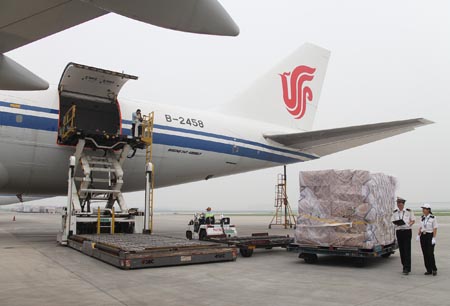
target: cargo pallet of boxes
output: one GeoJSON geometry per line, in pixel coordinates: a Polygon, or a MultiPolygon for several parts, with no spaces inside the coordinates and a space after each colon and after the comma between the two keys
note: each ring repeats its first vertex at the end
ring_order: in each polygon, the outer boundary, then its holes
{"type": "Polygon", "coordinates": [[[308,263],[316,263],[319,254],[353,257],[357,258],[357,263],[364,264],[367,257],[389,257],[396,250],[395,234],[391,218],[395,203],[396,181],[394,177],[379,173],[374,174],[364,170],[325,170],[323,171],[314,171],[300,172],[300,198],[298,206],[298,216],[295,234],[295,243],[290,246],[289,250],[299,252],[299,257],[304,259],[308,263]]]}

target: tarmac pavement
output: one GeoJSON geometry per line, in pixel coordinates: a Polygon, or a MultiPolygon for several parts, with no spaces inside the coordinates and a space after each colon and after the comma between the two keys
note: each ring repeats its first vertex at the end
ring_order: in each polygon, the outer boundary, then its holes
{"type": "MultiPolygon", "coordinates": [[[[355,267],[354,262],[349,258],[320,257],[318,264],[306,264],[295,255],[282,249],[256,250],[252,258],[238,257],[237,262],[231,262],[125,271],[114,267],[71,249],[56,245],[56,234],[60,227],[60,215],[0,212],[0,305],[212,305],[217,306],[248,305],[318,305],[323,306],[356,305],[372,306],[379,305],[427,305],[450,305],[450,243],[450,217],[438,217],[439,225],[436,253],[438,272],[436,277],[422,275],[425,271],[419,244],[413,237],[412,246],[412,274],[403,276],[398,253],[389,258],[375,258],[362,268],[355,267]],[[12,221],[14,214],[17,221],[12,221]]],[[[237,227],[240,235],[268,231],[272,234],[291,234],[292,230],[277,229],[267,230],[270,216],[235,216],[230,218],[237,227]]],[[[155,216],[155,233],[183,237],[189,215],[162,214],[155,216]]]]}

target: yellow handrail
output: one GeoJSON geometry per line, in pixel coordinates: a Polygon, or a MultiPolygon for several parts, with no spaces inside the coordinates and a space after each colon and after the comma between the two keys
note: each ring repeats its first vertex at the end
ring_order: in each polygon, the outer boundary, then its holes
{"type": "Polygon", "coordinates": [[[154,199],[154,171],[152,172],[151,185],[150,203],[149,212],[149,220],[150,224],[149,225],[149,229],[150,233],[153,233],[153,221],[154,209],[153,205],[154,199]]]}
{"type": "Polygon", "coordinates": [[[111,225],[111,234],[114,234],[115,232],[115,210],[113,206],[112,210],[111,225]]]}
{"type": "Polygon", "coordinates": [[[76,112],[76,105],[72,105],[66,113],[63,118],[63,122],[61,130],[61,137],[63,140],[69,136],[70,134],[76,130],[75,124],[74,124],[76,112]]]}
{"type": "MultiPolygon", "coordinates": [[[[145,143],[146,147],[146,165],[152,162],[152,146],[153,138],[154,116],[154,112],[152,112],[147,116],[144,115],[142,126],[142,134],[141,141],[145,143]]],[[[154,177],[155,169],[153,168],[151,180],[151,190],[149,208],[149,230],[151,234],[153,231],[153,202],[154,192],[153,194],[154,186],[154,177]]]]}
{"type": "Polygon", "coordinates": [[[97,232],[98,236],[100,234],[101,226],[101,220],[100,211],[100,207],[98,207],[97,214],[97,232]]]}
{"type": "Polygon", "coordinates": [[[149,144],[151,145],[152,142],[154,117],[154,112],[150,112],[148,116],[144,115],[143,117],[142,126],[142,132],[141,141],[142,141],[148,145],[149,144]]]}

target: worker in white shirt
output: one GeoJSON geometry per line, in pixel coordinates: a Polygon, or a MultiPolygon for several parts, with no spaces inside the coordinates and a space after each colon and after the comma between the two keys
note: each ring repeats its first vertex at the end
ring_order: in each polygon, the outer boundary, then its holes
{"type": "Polygon", "coordinates": [[[438,228],[437,219],[432,213],[430,204],[424,204],[422,207],[423,212],[423,216],[421,218],[421,225],[418,232],[417,240],[420,241],[422,251],[424,259],[424,262],[426,269],[425,275],[430,275],[437,276],[437,269],[435,261],[434,252],[435,247],[436,243],[437,229],[438,228]]]}
{"type": "Polygon", "coordinates": [[[395,226],[397,242],[399,247],[401,261],[403,268],[403,274],[408,275],[411,271],[411,247],[412,231],[411,227],[415,222],[415,217],[413,211],[409,209],[405,209],[406,200],[402,198],[398,197],[397,200],[397,209],[393,213],[391,220],[395,226]]]}
{"type": "Polygon", "coordinates": [[[142,123],[143,119],[142,117],[141,110],[139,109],[137,109],[135,113],[134,111],[132,114],[132,124],[131,135],[134,137],[138,137],[142,135],[142,123]]]}

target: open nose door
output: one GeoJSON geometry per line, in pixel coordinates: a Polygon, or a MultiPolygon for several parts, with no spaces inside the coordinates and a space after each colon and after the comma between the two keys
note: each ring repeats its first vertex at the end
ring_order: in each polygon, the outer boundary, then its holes
{"type": "Polygon", "coordinates": [[[119,93],[124,84],[130,79],[137,80],[137,76],[130,75],[88,66],[74,63],[70,63],[66,66],[59,83],[59,92],[64,94],[71,93],[80,94],[87,97],[105,99],[110,101],[112,100],[116,100],[119,93]]]}
{"type": "Polygon", "coordinates": [[[60,107],[58,141],[61,144],[74,144],[74,139],[72,139],[75,134],[87,136],[105,135],[110,136],[121,136],[121,115],[120,108],[117,97],[121,89],[126,82],[131,79],[136,80],[136,76],[126,74],[83,65],[74,63],[69,63],[66,67],[63,73],[58,86],[60,102],[60,107]]]}

